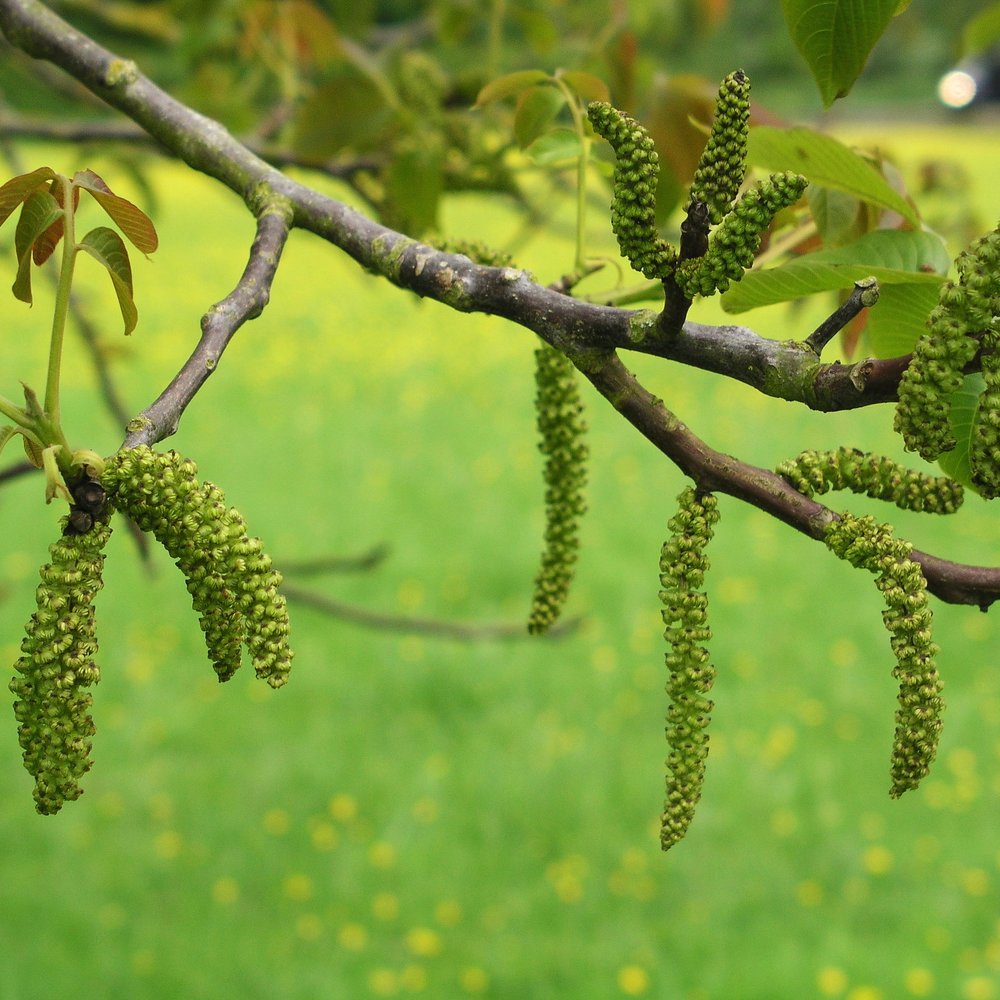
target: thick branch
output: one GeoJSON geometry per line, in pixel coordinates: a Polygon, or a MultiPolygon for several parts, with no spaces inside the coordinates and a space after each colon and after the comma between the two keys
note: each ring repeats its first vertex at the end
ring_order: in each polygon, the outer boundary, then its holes
{"type": "MultiPolygon", "coordinates": [[[[755,467],[711,448],[691,431],[658,399],[648,392],[624,366],[616,355],[611,354],[601,359],[592,358],[580,368],[594,386],[634,426],[704,490],[724,493],[749,503],[812,538],[821,539],[828,524],[838,516],[835,512],[798,492],[784,479],[771,471],[755,467]]],[[[931,593],[949,603],[976,605],[984,610],[1000,597],[1000,569],[957,564],[914,549],[910,557],[921,565],[931,593]]]]}
{"type": "MultiPolygon", "coordinates": [[[[747,501],[815,539],[835,513],[798,493],[780,477],[708,448],[629,374],[613,352],[617,349],[636,350],[737,379],[767,394],[823,410],[838,410],[891,401],[909,359],[869,360],[853,365],[824,365],[806,343],[768,341],[745,327],[686,324],[679,331],[664,331],[655,313],[588,304],[535,284],[523,271],[477,266],[463,256],[442,253],[376,223],[337,201],[290,180],[234,139],[222,126],[186,107],[155,86],[130,62],[118,58],[66,24],[36,0],[0,0],[0,31],[28,54],[53,62],[134,121],[192,167],[216,179],[241,196],[258,217],[258,236],[246,271],[235,292],[206,315],[201,343],[162,396],[131,426],[127,444],[157,441],[171,433],[184,408],[207,378],[236,329],[262,309],[290,224],[309,230],[347,252],[354,260],[402,287],[461,311],[496,314],[528,328],[570,355],[596,387],[637,428],[700,485],[747,501]],[[265,197],[284,207],[277,211],[262,204],[265,197]]],[[[947,601],[987,606],[1000,596],[1000,570],[958,565],[915,551],[933,593],[947,601]]]]}
{"type": "Polygon", "coordinates": [[[13,43],[35,57],[52,61],[126,115],[192,167],[215,178],[252,204],[255,188],[262,183],[293,205],[294,224],[318,235],[344,250],[362,265],[423,296],[433,298],[459,310],[497,314],[529,328],[557,347],[574,351],[620,349],[640,351],[739,380],[769,395],[802,403],[816,410],[840,410],[893,400],[900,367],[892,363],[868,361],[855,365],[823,365],[801,343],[768,341],[745,327],[685,324],[682,330],[667,337],[654,312],[632,311],[584,303],[539,286],[521,272],[477,266],[462,256],[441,253],[376,223],[335,200],[292,181],[241,144],[219,124],[187,108],[149,81],[131,62],[120,59],[75,30],[35,0],[0,0],[0,27],[13,43]]]}

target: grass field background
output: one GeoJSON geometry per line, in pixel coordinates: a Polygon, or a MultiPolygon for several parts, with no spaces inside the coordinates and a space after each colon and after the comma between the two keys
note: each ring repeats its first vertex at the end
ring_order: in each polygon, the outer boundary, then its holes
{"type": "MultiPolygon", "coordinates": [[[[214,681],[180,575],[160,552],[148,574],[124,529],[112,539],[98,611],[103,680],[95,692],[95,761],[83,798],[53,818],[35,815],[11,712],[0,731],[0,1000],[37,1000],[73,995],[157,998],[472,997],[535,1000],[644,996],[682,1000],[1000,998],[1000,675],[994,618],[934,603],[948,710],[938,763],[920,790],[894,802],[887,796],[895,688],[878,595],[868,579],[764,515],[724,498],[708,582],[718,678],[706,792],[688,838],[666,856],[656,842],[663,783],[663,657],[656,560],[682,477],[591,393],[591,502],[571,613],[585,616],[580,630],[562,639],[457,642],[368,630],[292,605],[296,661],[290,685],[276,693],[242,673],[224,687],[214,681]]],[[[311,582],[333,596],[377,610],[474,622],[523,620],[540,543],[541,489],[531,406],[532,336],[496,319],[460,316],[385,286],[306,234],[294,234],[265,316],[244,328],[171,442],[225,490],[279,561],[391,546],[379,570],[311,582]]],[[[119,339],[101,275],[81,261],[79,281],[123,354],[115,366],[132,412],[149,403],[195,342],[200,314],[234,285],[253,230],[236,199],[176,166],[157,166],[159,253],[134,262],[141,325],[129,342],[119,339]]],[[[767,467],[808,447],[850,444],[902,457],[887,409],[824,417],[680,367],[629,358],[647,385],[712,445],[767,467]]],[[[56,517],[33,476],[0,491],[0,652],[12,664],[56,517]]],[[[962,159],[984,227],[1000,212],[992,177],[1000,141],[960,127],[892,133],[904,172],[944,152],[962,159]]],[[[882,511],[919,546],[960,560],[997,561],[997,515],[974,497],[952,521],[882,511]]],[[[34,309],[0,299],[5,395],[16,396],[19,378],[39,386],[51,298],[41,285],[34,309]]],[[[71,344],[64,415],[73,443],[111,452],[122,436],[97,401],[86,356],[71,344]]],[[[447,230],[502,242],[514,223],[497,205],[465,199],[448,204],[447,230]]],[[[824,303],[748,317],[768,337],[804,336],[828,309],[824,303]]],[[[568,244],[536,238],[521,257],[546,282],[570,267],[568,244]]],[[[74,170],[76,153],[46,147],[27,162],[74,170]]],[[[93,164],[118,188],[113,166],[93,164]]]]}

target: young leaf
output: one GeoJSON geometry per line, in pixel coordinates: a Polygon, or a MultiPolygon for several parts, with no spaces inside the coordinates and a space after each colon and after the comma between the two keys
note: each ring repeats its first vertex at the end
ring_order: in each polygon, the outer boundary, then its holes
{"type": "Polygon", "coordinates": [[[725,311],[735,313],[836,289],[849,289],[858,279],[875,276],[881,286],[904,283],[939,285],[950,263],[947,251],[939,237],[925,232],[880,230],[868,234],[844,247],[808,254],[777,267],[748,271],[742,280],[723,295],[721,301],[725,311]]]}
{"type": "Polygon", "coordinates": [[[131,267],[126,246],[118,233],[107,227],[98,227],[86,234],[79,244],[80,249],[86,251],[107,270],[112,281],[118,300],[124,324],[124,334],[129,335],[134,329],[137,322],[137,311],[134,303],[131,267]]]}
{"type": "Polygon", "coordinates": [[[546,133],[531,143],[526,152],[538,166],[547,166],[572,160],[579,156],[582,148],[579,136],[573,130],[560,128],[546,133]]]}
{"type": "Polygon", "coordinates": [[[8,425],[0,428],[0,452],[2,452],[6,445],[19,431],[13,426],[8,425]]]}
{"type": "Polygon", "coordinates": [[[867,337],[868,353],[877,358],[889,358],[902,356],[912,352],[917,340],[927,331],[926,320],[938,301],[939,288],[931,284],[916,284],[908,283],[881,286],[878,307],[868,313],[867,337]]]}
{"type": "Polygon", "coordinates": [[[63,215],[63,211],[53,196],[46,190],[36,190],[24,200],[15,232],[15,251],[18,262],[17,275],[11,288],[16,298],[31,305],[32,301],[30,268],[32,261],[32,251],[36,241],[43,234],[63,215]]]}
{"type": "Polygon", "coordinates": [[[522,70],[506,74],[489,82],[479,91],[474,107],[478,108],[502,99],[520,94],[524,89],[541,84],[545,81],[550,79],[547,73],[540,70],[522,70]]]}
{"type": "Polygon", "coordinates": [[[970,455],[972,438],[979,407],[980,397],[985,387],[983,376],[977,372],[965,377],[960,389],[952,395],[949,419],[956,442],[954,449],[942,453],[938,459],[938,466],[949,476],[966,487],[976,489],[972,482],[970,455]]]}
{"type": "Polygon", "coordinates": [[[54,171],[47,167],[43,167],[31,172],[15,177],[0,186],[0,226],[29,195],[43,187],[45,183],[58,177],[54,171]]]}
{"type": "Polygon", "coordinates": [[[900,0],[782,0],[786,23],[793,40],[806,61],[820,90],[824,105],[828,107],[837,99],[847,94],[862,71],[872,49],[897,10],[900,0]]]}
{"type": "Polygon", "coordinates": [[[514,133],[520,149],[525,149],[536,139],[543,134],[565,104],[565,97],[558,88],[551,86],[535,86],[522,91],[518,100],[514,120],[514,133]]]}
{"type": "Polygon", "coordinates": [[[152,222],[144,212],[128,200],[114,194],[99,175],[89,170],[83,170],[74,175],[73,182],[81,188],[89,192],[135,247],[145,254],[153,253],[158,248],[158,238],[152,222]]]}
{"type": "Polygon", "coordinates": [[[853,195],[862,200],[872,202],[899,213],[915,228],[920,228],[919,218],[913,208],[867,160],[833,137],[802,127],[784,129],[768,126],[751,128],[748,149],[748,163],[774,171],[790,171],[804,175],[812,184],[824,186],[853,195]]]}
{"type": "MultiPolygon", "coordinates": [[[[64,233],[64,221],[61,215],[49,228],[36,239],[33,249],[32,255],[35,265],[40,266],[52,255],[64,233]]],[[[63,186],[65,179],[57,178],[50,183],[48,189],[59,205],[64,206],[63,186]]],[[[73,197],[74,209],[79,205],[79,189],[74,186],[73,191],[73,197]]]]}
{"type": "Polygon", "coordinates": [[[611,101],[608,85],[600,78],[584,71],[572,70],[566,71],[558,70],[555,75],[561,80],[565,82],[584,103],[592,101],[611,101]]]}

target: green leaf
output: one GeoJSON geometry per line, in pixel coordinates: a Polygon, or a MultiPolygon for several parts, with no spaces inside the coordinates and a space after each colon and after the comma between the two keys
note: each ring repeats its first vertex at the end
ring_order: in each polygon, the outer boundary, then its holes
{"type": "Polygon", "coordinates": [[[5,447],[9,442],[19,431],[16,427],[8,425],[9,426],[0,427],[0,452],[2,452],[5,447]]]}
{"type": "Polygon", "coordinates": [[[837,99],[847,94],[862,71],[871,51],[898,8],[900,0],[781,0],[786,22],[794,43],[805,59],[819,88],[824,105],[828,107],[837,99]]]}
{"type": "Polygon", "coordinates": [[[58,177],[54,171],[47,167],[43,167],[31,172],[14,177],[0,187],[0,226],[29,195],[43,187],[46,183],[58,177]]]}
{"type": "Polygon", "coordinates": [[[527,88],[541,84],[550,79],[549,75],[540,70],[522,70],[506,74],[495,79],[486,84],[479,92],[474,107],[478,108],[505,98],[518,95],[527,88]]]}
{"type": "Polygon", "coordinates": [[[939,286],[907,283],[881,286],[878,306],[869,311],[867,329],[868,353],[877,358],[889,358],[902,356],[912,352],[917,341],[926,331],[926,322],[930,313],[937,304],[939,295],[939,286]]]}
{"type": "Polygon", "coordinates": [[[948,252],[940,238],[930,233],[892,230],[880,230],[865,235],[847,246],[808,254],[777,267],[750,271],[720,299],[726,312],[735,313],[832,290],[851,288],[855,281],[873,275],[881,286],[904,283],[931,285],[936,289],[950,263],[948,252]]]}
{"type": "Polygon", "coordinates": [[[748,147],[748,163],[773,171],[792,171],[803,175],[813,184],[831,188],[895,211],[916,228],[920,228],[920,220],[912,206],[892,187],[881,173],[860,155],[832,137],[804,127],[784,129],[768,126],[751,128],[748,147]]]}
{"type": "Polygon", "coordinates": [[[73,182],[79,187],[89,192],[137,249],[144,254],[152,253],[158,248],[158,238],[152,222],[142,210],[126,199],[114,194],[99,175],[89,170],[83,170],[74,175],[73,182]]]}
{"type": "Polygon", "coordinates": [[[537,139],[527,148],[526,152],[535,164],[542,166],[547,166],[561,163],[576,159],[581,154],[582,148],[580,138],[574,130],[559,128],[548,132],[537,139]]]}
{"type": "Polygon", "coordinates": [[[105,268],[111,278],[118,300],[124,324],[124,332],[127,336],[134,330],[137,323],[137,312],[133,297],[132,273],[127,248],[118,233],[107,227],[98,227],[86,234],[79,244],[79,248],[89,254],[105,268]]]}
{"type": "Polygon", "coordinates": [[[566,83],[582,102],[599,101],[610,102],[610,94],[608,86],[602,79],[587,72],[574,70],[565,71],[559,70],[555,75],[561,80],[566,83]]]}
{"type": "Polygon", "coordinates": [[[444,189],[443,158],[441,150],[430,144],[422,148],[407,150],[395,155],[386,176],[387,211],[390,212],[393,225],[405,232],[419,235],[437,227],[440,200],[444,189]]]}
{"type": "Polygon", "coordinates": [[[972,438],[978,412],[980,396],[985,388],[985,382],[981,373],[972,373],[964,378],[961,388],[952,395],[949,419],[956,442],[955,448],[939,456],[938,464],[944,473],[964,486],[977,490],[972,481],[970,457],[972,438]]]}
{"type": "Polygon", "coordinates": [[[17,274],[11,289],[16,298],[31,305],[32,301],[30,268],[32,261],[32,251],[36,241],[42,235],[63,215],[63,211],[56,199],[46,190],[36,190],[24,200],[15,232],[15,251],[18,262],[17,274]]]}
{"type": "Polygon", "coordinates": [[[514,134],[520,149],[525,149],[536,139],[544,133],[559,112],[565,105],[565,95],[556,87],[543,85],[528,88],[520,93],[514,119],[514,134]]]}

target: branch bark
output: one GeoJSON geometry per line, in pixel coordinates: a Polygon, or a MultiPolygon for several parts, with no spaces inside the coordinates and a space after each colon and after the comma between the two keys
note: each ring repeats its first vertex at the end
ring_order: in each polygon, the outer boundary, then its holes
{"type": "MultiPolygon", "coordinates": [[[[236,289],[204,316],[202,338],[190,359],[157,400],[130,424],[126,445],[157,442],[172,433],[183,410],[208,378],[238,327],[262,310],[291,227],[306,229],[348,253],[359,264],[399,286],[463,312],[482,312],[503,317],[531,330],[569,355],[601,394],[649,440],[701,486],[746,501],[814,539],[837,514],[801,494],[776,475],[709,448],[628,373],[615,351],[638,351],[736,379],[768,395],[826,411],[855,408],[893,400],[908,357],[846,365],[821,363],[815,348],[827,330],[817,331],[811,343],[767,340],[746,327],[685,322],[679,330],[665,330],[657,313],[590,304],[537,284],[522,270],[479,266],[462,255],[444,253],[390,229],[288,177],[240,143],[218,123],[185,106],[154,85],[131,61],[119,58],[68,25],[37,0],[0,0],[0,28],[11,42],[33,57],[53,62],[191,166],[237,192],[258,219],[258,232],[247,268],[236,289]]],[[[916,551],[932,592],[944,600],[987,607],[1000,596],[1000,570],[956,564],[916,551]]]]}

